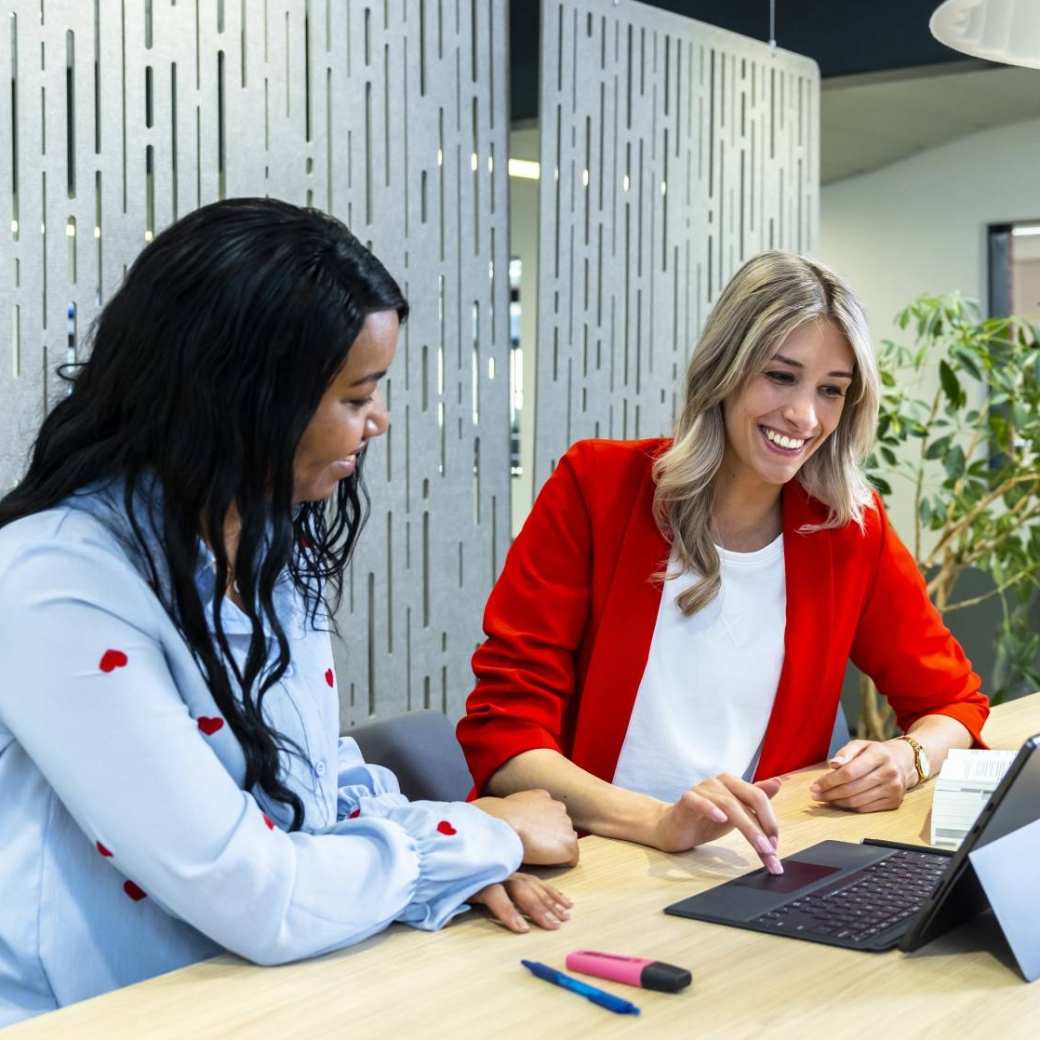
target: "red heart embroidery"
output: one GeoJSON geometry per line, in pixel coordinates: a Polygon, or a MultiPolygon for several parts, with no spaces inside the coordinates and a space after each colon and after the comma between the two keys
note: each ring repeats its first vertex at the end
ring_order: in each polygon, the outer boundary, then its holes
{"type": "Polygon", "coordinates": [[[448,836],[456,835],[457,831],[450,822],[446,820],[442,820],[437,825],[437,830],[442,834],[448,836]]]}
{"type": "Polygon", "coordinates": [[[349,818],[354,819],[360,816],[360,808],[356,808],[349,814],[349,818]]]}
{"type": "Polygon", "coordinates": [[[212,717],[200,716],[197,720],[198,727],[204,734],[208,736],[212,735],[221,729],[224,725],[224,719],[220,717],[212,717]]]}
{"type": "Polygon", "coordinates": [[[115,669],[126,666],[128,659],[126,654],[119,650],[113,649],[109,649],[104,652],[99,662],[99,667],[102,672],[109,673],[115,669]]]}
{"type": "Polygon", "coordinates": [[[95,843],[97,850],[101,856],[106,857],[111,857],[113,854],[108,848],[99,841],[95,843]]]}
{"type": "Polygon", "coordinates": [[[324,675],[326,683],[330,688],[334,686],[334,671],[330,668],[325,671],[324,675]]]}
{"type": "Polygon", "coordinates": [[[275,825],[272,819],[266,814],[262,814],[264,822],[269,829],[274,830],[275,825]]]}
{"type": "Polygon", "coordinates": [[[137,902],[147,897],[147,894],[136,884],[132,881],[128,880],[124,882],[123,889],[126,895],[134,901],[137,902]]]}

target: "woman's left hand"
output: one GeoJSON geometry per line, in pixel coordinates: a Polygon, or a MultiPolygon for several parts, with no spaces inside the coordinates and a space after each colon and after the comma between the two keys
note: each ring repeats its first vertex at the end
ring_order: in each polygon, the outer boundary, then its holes
{"type": "Polygon", "coordinates": [[[894,809],[900,805],[908,789],[916,784],[917,780],[913,750],[907,741],[899,739],[885,741],[852,740],[840,749],[829,761],[832,772],[821,777],[810,788],[811,797],[835,807],[860,812],[870,812],[894,809]]]}
{"type": "Polygon", "coordinates": [[[502,798],[486,796],[474,800],[471,804],[509,824],[517,833],[523,846],[523,863],[531,865],[576,865],[579,859],[578,838],[564,804],[552,798],[546,790],[537,789],[517,792],[502,798]]]}

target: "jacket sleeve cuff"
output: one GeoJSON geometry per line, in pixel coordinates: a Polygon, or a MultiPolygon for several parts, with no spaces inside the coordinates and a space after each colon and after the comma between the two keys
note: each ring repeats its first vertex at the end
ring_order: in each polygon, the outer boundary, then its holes
{"type": "Polygon", "coordinates": [[[512,758],[528,750],[547,749],[563,754],[560,744],[542,727],[535,723],[513,720],[502,720],[490,725],[483,740],[479,739],[462,742],[470,771],[474,778],[474,788],[469,798],[478,797],[485,793],[487,784],[495,773],[512,758]]]}
{"type": "Polygon", "coordinates": [[[982,729],[988,714],[988,708],[974,703],[955,703],[907,717],[898,720],[904,733],[918,720],[927,716],[938,715],[949,717],[962,724],[969,732],[973,741],[972,747],[976,749],[988,749],[989,746],[982,737],[982,729]]]}

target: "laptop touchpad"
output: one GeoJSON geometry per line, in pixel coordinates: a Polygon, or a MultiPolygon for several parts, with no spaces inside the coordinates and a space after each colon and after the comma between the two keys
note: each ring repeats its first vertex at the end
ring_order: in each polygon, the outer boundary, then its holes
{"type": "Polygon", "coordinates": [[[784,874],[775,876],[768,873],[764,869],[734,880],[732,884],[777,894],[792,892],[809,885],[827,876],[838,872],[842,868],[800,861],[793,859],[783,860],[784,874]]]}

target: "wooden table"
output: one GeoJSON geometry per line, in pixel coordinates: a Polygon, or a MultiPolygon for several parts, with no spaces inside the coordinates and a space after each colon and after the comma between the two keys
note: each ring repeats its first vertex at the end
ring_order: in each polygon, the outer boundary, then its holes
{"type": "MultiPolygon", "coordinates": [[[[5,1037],[140,1038],[313,1037],[525,1037],[694,1037],[838,1037],[1035,1038],[1040,1035],[1040,984],[1025,984],[991,928],[976,921],[913,954],[856,952],[666,916],[661,910],[671,902],[759,866],[757,859],[732,835],[694,852],[671,856],[629,843],[591,837],[583,839],[581,865],[558,874],[557,883],[576,900],[571,922],[559,931],[513,936],[474,913],[433,935],[398,926],[349,950],[295,965],[263,969],[226,955],[11,1027],[5,1037]],[[530,976],[518,963],[522,956],[562,967],[565,955],[578,947],[654,957],[692,969],[693,986],[676,996],[601,982],[602,987],[623,995],[643,1008],[639,1018],[613,1014],[530,976]]],[[[776,800],[785,855],[827,838],[857,841],[866,836],[927,843],[932,784],[912,791],[898,812],[860,816],[814,805],[806,789],[823,770],[814,767],[789,776],[776,800]]],[[[984,732],[991,746],[1012,748],[1040,728],[1040,693],[996,708],[984,732]]]]}

